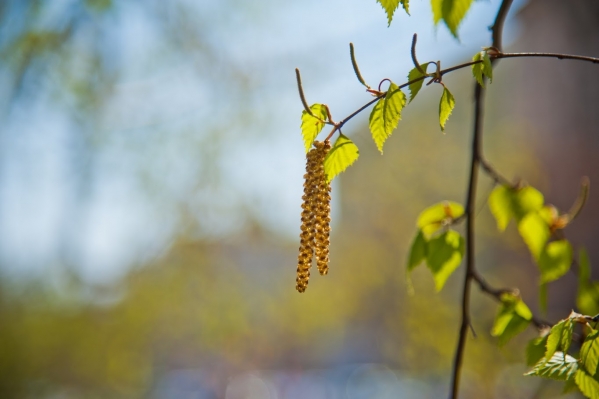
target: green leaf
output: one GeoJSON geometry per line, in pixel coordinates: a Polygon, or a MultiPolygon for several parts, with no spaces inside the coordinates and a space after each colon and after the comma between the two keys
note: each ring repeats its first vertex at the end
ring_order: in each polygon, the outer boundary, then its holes
{"type": "Polygon", "coordinates": [[[591,281],[591,270],[590,263],[587,252],[584,248],[581,248],[579,252],[578,267],[578,287],[576,303],[577,305],[578,311],[584,314],[596,314],[599,310],[599,283],[591,281]]]}
{"type": "Polygon", "coordinates": [[[434,24],[437,25],[441,20],[443,18],[442,11],[443,0],[431,0],[431,4],[433,17],[434,24]]]}
{"type": "Polygon", "coordinates": [[[324,163],[324,167],[328,182],[332,182],[333,178],[353,164],[359,158],[359,151],[357,146],[346,136],[340,133],[338,138],[333,146],[325,158],[324,163]]]}
{"type": "MultiPolygon", "coordinates": [[[[424,79],[416,82],[409,85],[410,94],[410,98],[409,103],[415,98],[417,94],[420,90],[424,82],[424,79]]],[[[408,74],[408,81],[411,81],[420,77],[426,76],[420,72],[415,66],[408,74]]],[[[430,62],[429,63],[421,64],[421,68],[426,72],[430,62]]]]}
{"type": "Polygon", "coordinates": [[[408,271],[411,271],[426,259],[427,253],[427,242],[421,230],[419,230],[412,243],[409,255],[408,264],[408,271]]]}
{"type": "Polygon", "coordinates": [[[549,360],[553,356],[556,351],[560,350],[567,353],[571,343],[574,325],[573,321],[569,318],[560,321],[555,325],[552,328],[547,339],[546,351],[545,356],[545,360],[549,360]]]}
{"type": "Polygon", "coordinates": [[[441,130],[444,131],[446,123],[448,119],[452,112],[455,105],[455,100],[453,96],[448,89],[444,87],[442,96],[440,101],[439,108],[439,117],[441,130]]]}
{"type": "Polygon", "coordinates": [[[423,233],[425,237],[429,237],[437,231],[443,226],[448,224],[451,221],[463,215],[464,209],[462,205],[458,203],[450,201],[445,201],[431,206],[423,210],[419,215],[417,221],[417,226],[423,233]]]}
{"type": "Polygon", "coordinates": [[[375,106],[370,114],[369,125],[373,138],[380,152],[382,153],[383,144],[397,126],[401,117],[401,111],[406,103],[406,95],[400,90],[396,84],[391,83],[389,88],[385,95],[375,106]]]}
{"type": "Polygon", "coordinates": [[[501,185],[496,187],[490,195],[488,201],[490,209],[496,220],[499,230],[502,231],[508,226],[509,220],[513,218],[520,221],[531,212],[541,211],[543,209],[544,199],[543,195],[539,191],[532,187],[528,186],[516,189],[501,185]]]}
{"type": "Polygon", "coordinates": [[[472,65],[472,71],[473,75],[479,84],[484,88],[484,82],[483,75],[488,77],[492,83],[492,66],[490,58],[485,51],[481,51],[474,55],[472,61],[478,61],[482,60],[484,62],[472,65]]]}
{"type": "Polygon", "coordinates": [[[450,230],[430,240],[427,247],[427,265],[432,271],[435,283],[436,290],[440,291],[448,278],[456,268],[460,265],[465,249],[465,242],[463,237],[455,231],[450,230]]]}
{"type": "Polygon", "coordinates": [[[541,252],[538,262],[541,272],[541,283],[547,283],[556,280],[568,272],[572,263],[573,255],[573,251],[571,245],[566,239],[550,242],[541,252]]]}
{"type": "Polygon", "coordinates": [[[495,188],[491,193],[488,199],[489,208],[496,220],[499,231],[504,231],[513,215],[512,204],[512,190],[506,186],[500,185],[495,188]]]}
{"type": "Polygon", "coordinates": [[[572,379],[578,371],[578,364],[575,358],[562,352],[557,352],[553,354],[551,358],[546,361],[542,360],[537,363],[532,370],[524,375],[535,375],[556,380],[566,381],[572,379]]]}
{"type": "Polygon", "coordinates": [[[515,193],[513,197],[512,207],[513,209],[514,217],[519,221],[530,212],[538,211],[542,209],[544,202],[544,197],[542,193],[536,189],[530,186],[526,186],[519,189],[513,190],[515,193]]]}
{"type": "Polygon", "coordinates": [[[550,236],[550,232],[549,227],[543,218],[537,212],[530,212],[519,222],[518,227],[519,232],[534,258],[538,261],[550,236]]]}
{"type": "Polygon", "coordinates": [[[401,3],[405,11],[409,14],[409,0],[377,0],[385,11],[387,15],[388,22],[388,26],[390,26],[395,12],[399,5],[401,3]]]}
{"type": "Polygon", "coordinates": [[[463,19],[469,9],[471,5],[473,0],[442,0],[442,17],[446,25],[454,37],[458,38],[457,30],[463,19]]]}
{"type": "Polygon", "coordinates": [[[526,362],[527,366],[532,366],[539,362],[539,360],[544,359],[546,344],[547,340],[547,336],[542,337],[538,337],[531,340],[529,342],[526,349],[526,362]]]}
{"type": "Polygon", "coordinates": [[[492,336],[498,337],[498,343],[501,347],[513,337],[526,329],[532,318],[532,313],[528,307],[519,297],[509,294],[504,294],[501,299],[502,303],[500,307],[491,332],[492,336]]]}
{"type": "Polygon", "coordinates": [[[591,275],[591,271],[589,258],[586,250],[583,246],[579,251],[579,257],[578,266],[579,264],[578,274],[579,284],[581,284],[590,281],[591,275]]]}
{"type": "Polygon", "coordinates": [[[302,112],[301,123],[301,127],[306,153],[308,153],[314,141],[323,128],[325,123],[321,121],[327,121],[327,114],[325,104],[314,104],[309,108],[317,118],[312,116],[304,110],[302,112]]]}
{"type": "Polygon", "coordinates": [[[575,375],[575,381],[581,392],[588,398],[596,399],[599,398],[599,382],[591,376],[579,369],[575,375]]]}
{"type": "Polygon", "coordinates": [[[587,336],[580,350],[580,359],[585,370],[591,375],[595,375],[597,371],[597,367],[599,363],[599,331],[594,330],[589,334],[587,336]]]}

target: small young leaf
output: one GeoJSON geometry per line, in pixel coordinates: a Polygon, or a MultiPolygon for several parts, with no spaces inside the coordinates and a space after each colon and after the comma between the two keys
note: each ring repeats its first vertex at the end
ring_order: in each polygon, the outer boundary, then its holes
{"type": "Polygon", "coordinates": [[[505,186],[499,184],[491,193],[488,199],[489,208],[496,220],[499,231],[504,231],[513,215],[512,206],[512,190],[505,186]]]}
{"type": "Polygon", "coordinates": [[[599,312],[599,288],[598,282],[591,281],[591,270],[590,263],[587,252],[584,248],[581,248],[579,252],[578,267],[578,289],[576,302],[578,311],[584,314],[595,314],[599,312]]]}
{"type": "Polygon", "coordinates": [[[419,230],[412,243],[409,255],[408,264],[408,272],[412,271],[416,267],[426,259],[427,253],[427,242],[421,230],[419,230]]]}
{"type": "Polygon", "coordinates": [[[535,375],[556,380],[566,381],[572,379],[578,371],[578,364],[575,358],[562,352],[555,352],[548,361],[542,360],[537,363],[532,370],[524,375],[535,375]]]}
{"type": "Polygon", "coordinates": [[[454,37],[458,38],[457,30],[464,17],[469,9],[471,5],[473,0],[442,0],[442,17],[445,23],[454,37]]]}
{"type": "Polygon", "coordinates": [[[493,70],[491,61],[489,56],[487,52],[484,52],[483,59],[483,74],[486,75],[490,82],[492,83],[493,77],[493,70]]]}
{"type": "Polygon", "coordinates": [[[353,164],[359,158],[359,152],[358,148],[349,138],[342,134],[339,134],[339,136],[335,143],[325,158],[324,163],[324,167],[328,182],[332,182],[333,178],[353,164]]]}
{"type": "MultiPolygon", "coordinates": [[[[409,85],[410,94],[410,98],[409,102],[411,103],[416,96],[420,90],[424,82],[424,79],[416,82],[409,85]]],[[[421,77],[424,76],[415,66],[408,74],[408,82],[421,77]]],[[[430,62],[429,63],[421,64],[421,68],[426,72],[430,62]]]]}
{"type": "Polygon", "coordinates": [[[444,87],[442,96],[440,101],[439,108],[439,117],[441,130],[444,131],[446,123],[448,119],[452,112],[455,105],[455,100],[453,96],[448,89],[444,87]]]}
{"type": "Polygon", "coordinates": [[[408,4],[409,0],[377,0],[381,5],[385,11],[387,15],[388,23],[388,27],[391,24],[395,10],[396,10],[401,2],[403,7],[409,15],[408,8],[408,4]]]}
{"type": "Polygon", "coordinates": [[[527,366],[532,366],[539,362],[539,360],[544,359],[546,344],[547,340],[547,336],[542,337],[538,337],[531,340],[528,344],[526,350],[526,362],[527,366]]]}
{"type": "Polygon", "coordinates": [[[575,375],[575,381],[581,392],[588,398],[595,399],[599,398],[599,382],[594,378],[583,371],[583,370],[578,369],[575,375]]]}
{"type": "Polygon", "coordinates": [[[490,195],[488,201],[490,209],[497,222],[499,231],[504,231],[508,224],[510,219],[514,218],[519,222],[531,212],[536,212],[542,210],[544,202],[544,197],[539,191],[532,187],[526,186],[518,189],[514,189],[503,185],[495,188],[490,195]]]}
{"type": "Polygon", "coordinates": [[[458,203],[450,201],[445,201],[431,206],[423,210],[419,215],[417,222],[417,226],[423,233],[425,237],[429,237],[450,221],[463,215],[464,209],[462,205],[458,203]]]}
{"type": "Polygon", "coordinates": [[[304,109],[302,112],[301,123],[301,127],[306,153],[308,153],[313,143],[317,136],[326,124],[321,121],[327,121],[327,112],[324,104],[314,104],[309,108],[317,118],[315,118],[309,114],[304,109]]]}
{"type": "Polygon", "coordinates": [[[401,111],[406,103],[406,95],[392,82],[385,96],[377,102],[370,115],[369,124],[373,139],[376,144],[378,149],[382,153],[383,144],[397,126],[401,117],[401,111]]]}
{"type": "Polygon", "coordinates": [[[535,212],[531,212],[519,222],[518,227],[519,232],[534,258],[538,261],[544,248],[546,243],[550,236],[550,232],[549,227],[541,216],[535,212]]]}
{"type": "Polygon", "coordinates": [[[580,359],[585,370],[591,375],[596,375],[597,367],[599,363],[599,331],[594,330],[586,337],[580,350],[580,359]]]}
{"type": "Polygon", "coordinates": [[[408,15],[410,15],[409,10],[409,0],[400,0],[400,2],[402,5],[402,6],[408,15]]]}
{"type": "Polygon", "coordinates": [[[566,240],[559,240],[548,243],[541,253],[538,262],[541,272],[541,283],[547,283],[556,280],[568,272],[572,263],[573,251],[570,243],[566,240]]]}
{"type": "Polygon", "coordinates": [[[472,71],[473,75],[479,84],[484,88],[484,82],[483,75],[487,77],[492,83],[492,66],[490,58],[486,52],[482,51],[475,54],[472,60],[475,61],[482,61],[482,63],[472,65],[472,71]]]}
{"type": "Polygon", "coordinates": [[[498,337],[498,343],[501,347],[513,337],[526,329],[532,318],[532,313],[528,307],[519,297],[508,294],[504,294],[501,299],[502,303],[500,307],[493,326],[491,334],[496,337],[498,337]]]}
{"type": "Polygon", "coordinates": [[[574,324],[570,318],[562,320],[552,327],[551,331],[547,339],[546,351],[545,356],[545,360],[549,360],[556,352],[561,349],[564,353],[568,351],[571,342],[574,324]]]}
{"type": "Polygon", "coordinates": [[[448,278],[461,262],[464,253],[465,245],[464,238],[454,230],[450,230],[430,240],[427,247],[427,265],[432,271],[435,283],[436,290],[440,291],[448,278]]]}

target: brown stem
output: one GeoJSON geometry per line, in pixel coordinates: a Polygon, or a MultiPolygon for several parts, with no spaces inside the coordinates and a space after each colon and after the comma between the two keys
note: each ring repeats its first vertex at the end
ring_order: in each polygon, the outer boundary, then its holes
{"type": "Polygon", "coordinates": [[[542,53],[534,52],[512,53],[503,53],[501,52],[496,54],[490,55],[494,58],[506,58],[529,57],[545,57],[563,59],[568,59],[585,61],[595,63],[599,63],[599,58],[585,56],[573,55],[557,53],[542,53]]]}
{"type": "MultiPolygon", "coordinates": [[[[475,255],[474,238],[474,220],[478,170],[482,155],[482,130],[483,110],[484,88],[475,82],[474,103],[474,116],[473,137],[471,153],[470,173],[466,206],[466,251],[464,283],[462,294],[462,300],[461,321],[452,372],[450,399],[454,399],[458,397],[460,378],[468,330],[470,325],[470,292],[472,280],[476,274],[474,255],[475,255]]],[[[497,14],[492,28],[493,46],[501,51],[503,24],[513,0],[503,0],[497,14]]]]}

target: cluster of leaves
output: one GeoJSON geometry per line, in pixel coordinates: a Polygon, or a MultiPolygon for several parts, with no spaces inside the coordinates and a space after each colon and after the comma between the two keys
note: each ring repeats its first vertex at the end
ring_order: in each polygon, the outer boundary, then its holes
{"type": "MultiPolygon", "coordinates": [[[[436,25],[440,22],[443,21],[454,37],[458,38],[458,28],[469,9],[472,4],[473,0],[431,0],[431,4],[434,24],[436,25]]],[[[381,4],[387,15],[388,25],[391,24],[394,14],[400,4],[409,16],[409,0],[376,0],[381,4]]]]}
{"type": "Polygon", "coordinates": [[[440,291],[449,277],[459,266],[463,258],[465,247],[465,240],[459,233],[451,228],[453,223],[464,214],[463,206],[454,202],[441,202],[430,207],[421,212],[417,221],[418,230],[411,246],[408,262],[408,273],[424,261],[433,274],[436,290],[440,291]]]}
{"type": "Polygon", "coordinates": [[[599,375],[598,371],[599,359],[599,331],[592,327],[588,322],[596,322],[595,318],[572,312],[569,317],[557,323],[549,330],[543,331],[540,337],[531,340],[527,348],[527,364],[534,367],[525,375],[533,375],[567,382],[564,389],[568,391],[578,389],[589,398],[599,398],[599,375]],[[579,334],[586,334],[577,356],[569,354],[572,342],[579,334]],[[582,326],[582,331],[578,334],[574,331],[577,324],[582,326]]]}

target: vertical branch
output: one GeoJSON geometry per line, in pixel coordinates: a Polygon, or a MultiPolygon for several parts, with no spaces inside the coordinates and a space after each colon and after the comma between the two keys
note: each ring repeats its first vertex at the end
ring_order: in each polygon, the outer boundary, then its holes
{"type": "MultiPolygon", "coordinates": [[[[471,324],[470,317],[470,293],[473,278],[476,274],[475,263],[475,225],[474,221],[478,172],[482,155],[483,104],[484,98],[484,88],[475,82],[474,101],[474,116],[469,183],[466,204],[466,246],[465,271],[461,309],[461,321],[452,372],[450,399],[456,399],[458,396],[461,371],[468,331],[471,324]]],[[[502,46],[502,33],[504,23],[513,0],[503,0],[496,16],[492,29],[493,46],[501,52],[502,46]]]]}

